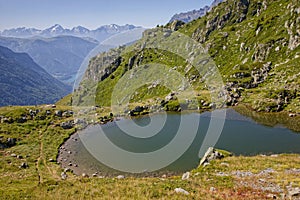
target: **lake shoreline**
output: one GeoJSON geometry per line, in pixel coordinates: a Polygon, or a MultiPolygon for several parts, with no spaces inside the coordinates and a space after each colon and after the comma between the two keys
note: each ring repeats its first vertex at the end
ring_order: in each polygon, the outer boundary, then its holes
{"type": "MultiPolygon", "coordinates": [[[[81,167],[72,157],[77,155],[77,151],[72,150],[72,143],[78,143],[79,139],[81,138],[77,135],[80,134],[89,128],[98,125],[103,127],[108,126],[112,123],[125,119],[126,120],[127,120],[133,117],[127,116],[129,117],[115,118],[107,122],[104,124],[98,124],[100,123],[92,124],[88,125],[87,127],[81,130],[76,131],[76,133],[72,135],[69,139],[60,146],[57,159],[58,163],[60,164],[62,168],[67,170],[71,170],[77,175],[79,175],[86,172],[85,167],[81,168],[81,167]],[[71,152],[69,152],[70,150],[71,148],[71,152]]],[[[137,176],[144,177],[159,177],[163,175],[170,176],[182,173],[183,171],[181,172],[175,172],[167,173],[169,172],[147,174],[145,175],[139,175],[137,176]]],[[[204,115],[207,113],[206,117],[210,117],[209,114],[211,112],[203,112],[187,111],[183,111],[182,114],[186,114],[187,115],[192,113],[195,114],[204,115]]],[[[242,120],[239,116],[239,118],[234,118],[230,120],[237,120],[246,121],[254,123],[258,123],[248,117],[244,117],[242,120]]],[[[87,173],[91,176],[94,174],[96,177],[96,174],[101,174],[98,169],[90,170],[94,172],[87,173]]],[[[140,116],[135,116],[132,118],[136,119],[140,119],[146,116],[144,115],[138,115],[140,116]]],[[[175,112],[171,112],[171,113],[168,112],[169,115],[177,115],[180,113],[175,112]]],[[[161,113],[157,112],[159,113],[150,113],[152,117],[153,116],[161,114],[161,113]]],[[[236,111],[234,110],[236,109],[230,108],[229,107],[228,112],[236,111]]],[[[122,174],[122,172],[120,172],[113,175],[114,177],[118,174],[122,174]]],[[[113,176],[108,174],[107,174],[103,174],[103,176],[113,176]]],[[[268,154],[272,154],[271,151],[270,153],[266,153],[268,154]]],[[[260,155],[258,154],[253,154],[256,155],[260,155]]],[[[137,175],[133,175],[134,177],[137,175]]],[[[93,167],[90,168],[93,169],[93,167]]]]}

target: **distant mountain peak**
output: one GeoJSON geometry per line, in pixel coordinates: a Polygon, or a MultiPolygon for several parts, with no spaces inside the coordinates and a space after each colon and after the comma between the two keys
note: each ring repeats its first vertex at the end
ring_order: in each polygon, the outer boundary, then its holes
{"type": "Polygon", "coordinates": [[[198,19],[198,18],[203,16],[208,12],[209,12],[212,7],[214,7],[220,3],[227,0],[214,0],[211,5],[212,6],[203,6],[205,7],[198,9],[200,10],[194,10],[177,14],[174,15],[169,22],[170,23],[176,20],[181,21],[187,23],[193,20],[198,19]]]}
{"type": "Polygon", "coordinates": [[[54,37],[62,35],[66,35],[80,37],[89,37],[97,40],[100,41],[108,34],[114,34],[129,30],[131,30],[135,28],[142,28],[140,27],[128,24],[124,25],[120,25],[114,24],[100,26],[100,27],[94,30],[91,30],[82,26],[78,26],[74,27],[71,29],[67,29],[62,26],[59,24],[54,24],[54,25],[50,27],[43,30],[39,30],[34,28],[28,28],[24,27],[8,29],[9,30],[0,31],[0,36],[9,37],[25,38],[37,36],[44,37],[54,37]],[[104,37],[103,34],[107,34],[104,37]]]}

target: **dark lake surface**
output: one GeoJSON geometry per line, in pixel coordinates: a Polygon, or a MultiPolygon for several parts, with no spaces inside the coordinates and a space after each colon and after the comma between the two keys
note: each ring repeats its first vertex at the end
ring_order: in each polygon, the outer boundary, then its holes
{"type": "Polygon", "coordinates": [[[292,131],[279,125],[275,127],[269,127],[259,124],[248,118],[243,116],[231,109],[226,109],[226,118],[212,117],[210,112],[203,113],[161,114],[156,114],[149,116],[131,119],[124,119],[103,125],[95,125],[87,128],[74,135],[62,146],[65,148],[60,150],[59,160],[64,168],[69,166],[77,174],[86,173],[90,175],[96,172],[104,176],[115,176],[126,172],[133,173],[142,173],[152,175],[180,173],[198,167],[200,157],[209,146],[229,151],[237,155],[275,154],[284,153],[300,153],[300,134],[292,131]],[[72,167],[67,165],[72,162],[72,167]],[[221,126],[221,131],[217,133],[221,126]]]}

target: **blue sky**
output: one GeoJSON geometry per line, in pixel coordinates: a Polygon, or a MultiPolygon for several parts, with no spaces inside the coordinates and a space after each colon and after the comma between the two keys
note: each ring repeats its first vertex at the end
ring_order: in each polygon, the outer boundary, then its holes
{"type": "Polygon", "coordinates": [[[120,25],[125,24],[132,24],[147,27],[153,27],[159,24],[163,24],[167,23],[171,16],[176,13],[197,9],[210,4],[213,0],[0,0],[0,30],[17,27],[33,27],[41,29],[47,28],[55,24],[60,24],[66,28],[70,28],[79,25],[92,29],[96,28],[102,25],[115,23],[120,25]]]}

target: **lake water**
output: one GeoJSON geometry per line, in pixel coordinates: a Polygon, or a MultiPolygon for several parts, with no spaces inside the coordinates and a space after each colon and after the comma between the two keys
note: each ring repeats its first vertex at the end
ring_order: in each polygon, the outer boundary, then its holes
{"type": "Polygon", "coordinates": [[[69,167],[73,169],[76,174],[86,173],[91,174],[97,172],[105,176],[122,174],[126,172],[140,173],[144,170],[150,175],[182,172],[190,170],[197,167],[199,163],[199,152],[201,148],[205,149],[215,143],[215,148],[223,149],[232,152],[236,155],[248,155],[267,154],[290,153],[300,153],[300,134],[283,127],[267,127],[259,124],[250,119],[243,116],[228,108],[223,128],[220,133],[210,138],[206,136],[212,133],[207,130],[212,121],[222,124],[222,120],[218,118],[212,118],[209,112],[200,114],[198,113],[174,114],[160,115],[162,114],[151,115],[151,120],[148,116],[134,119],[134,125],[130,119],[124,119],[104,125],[92,126],[71,137],[64,145],[64,150],[60,151],[59,161],[61,161],[63,167],[69,167]],[[209,141],[203,145],[204,138],[209,141]],[[67,165],[72,162],[72,167],[67,165]],[[153,171],[157,171],[154,173],[149,173],[153,171]]]}

